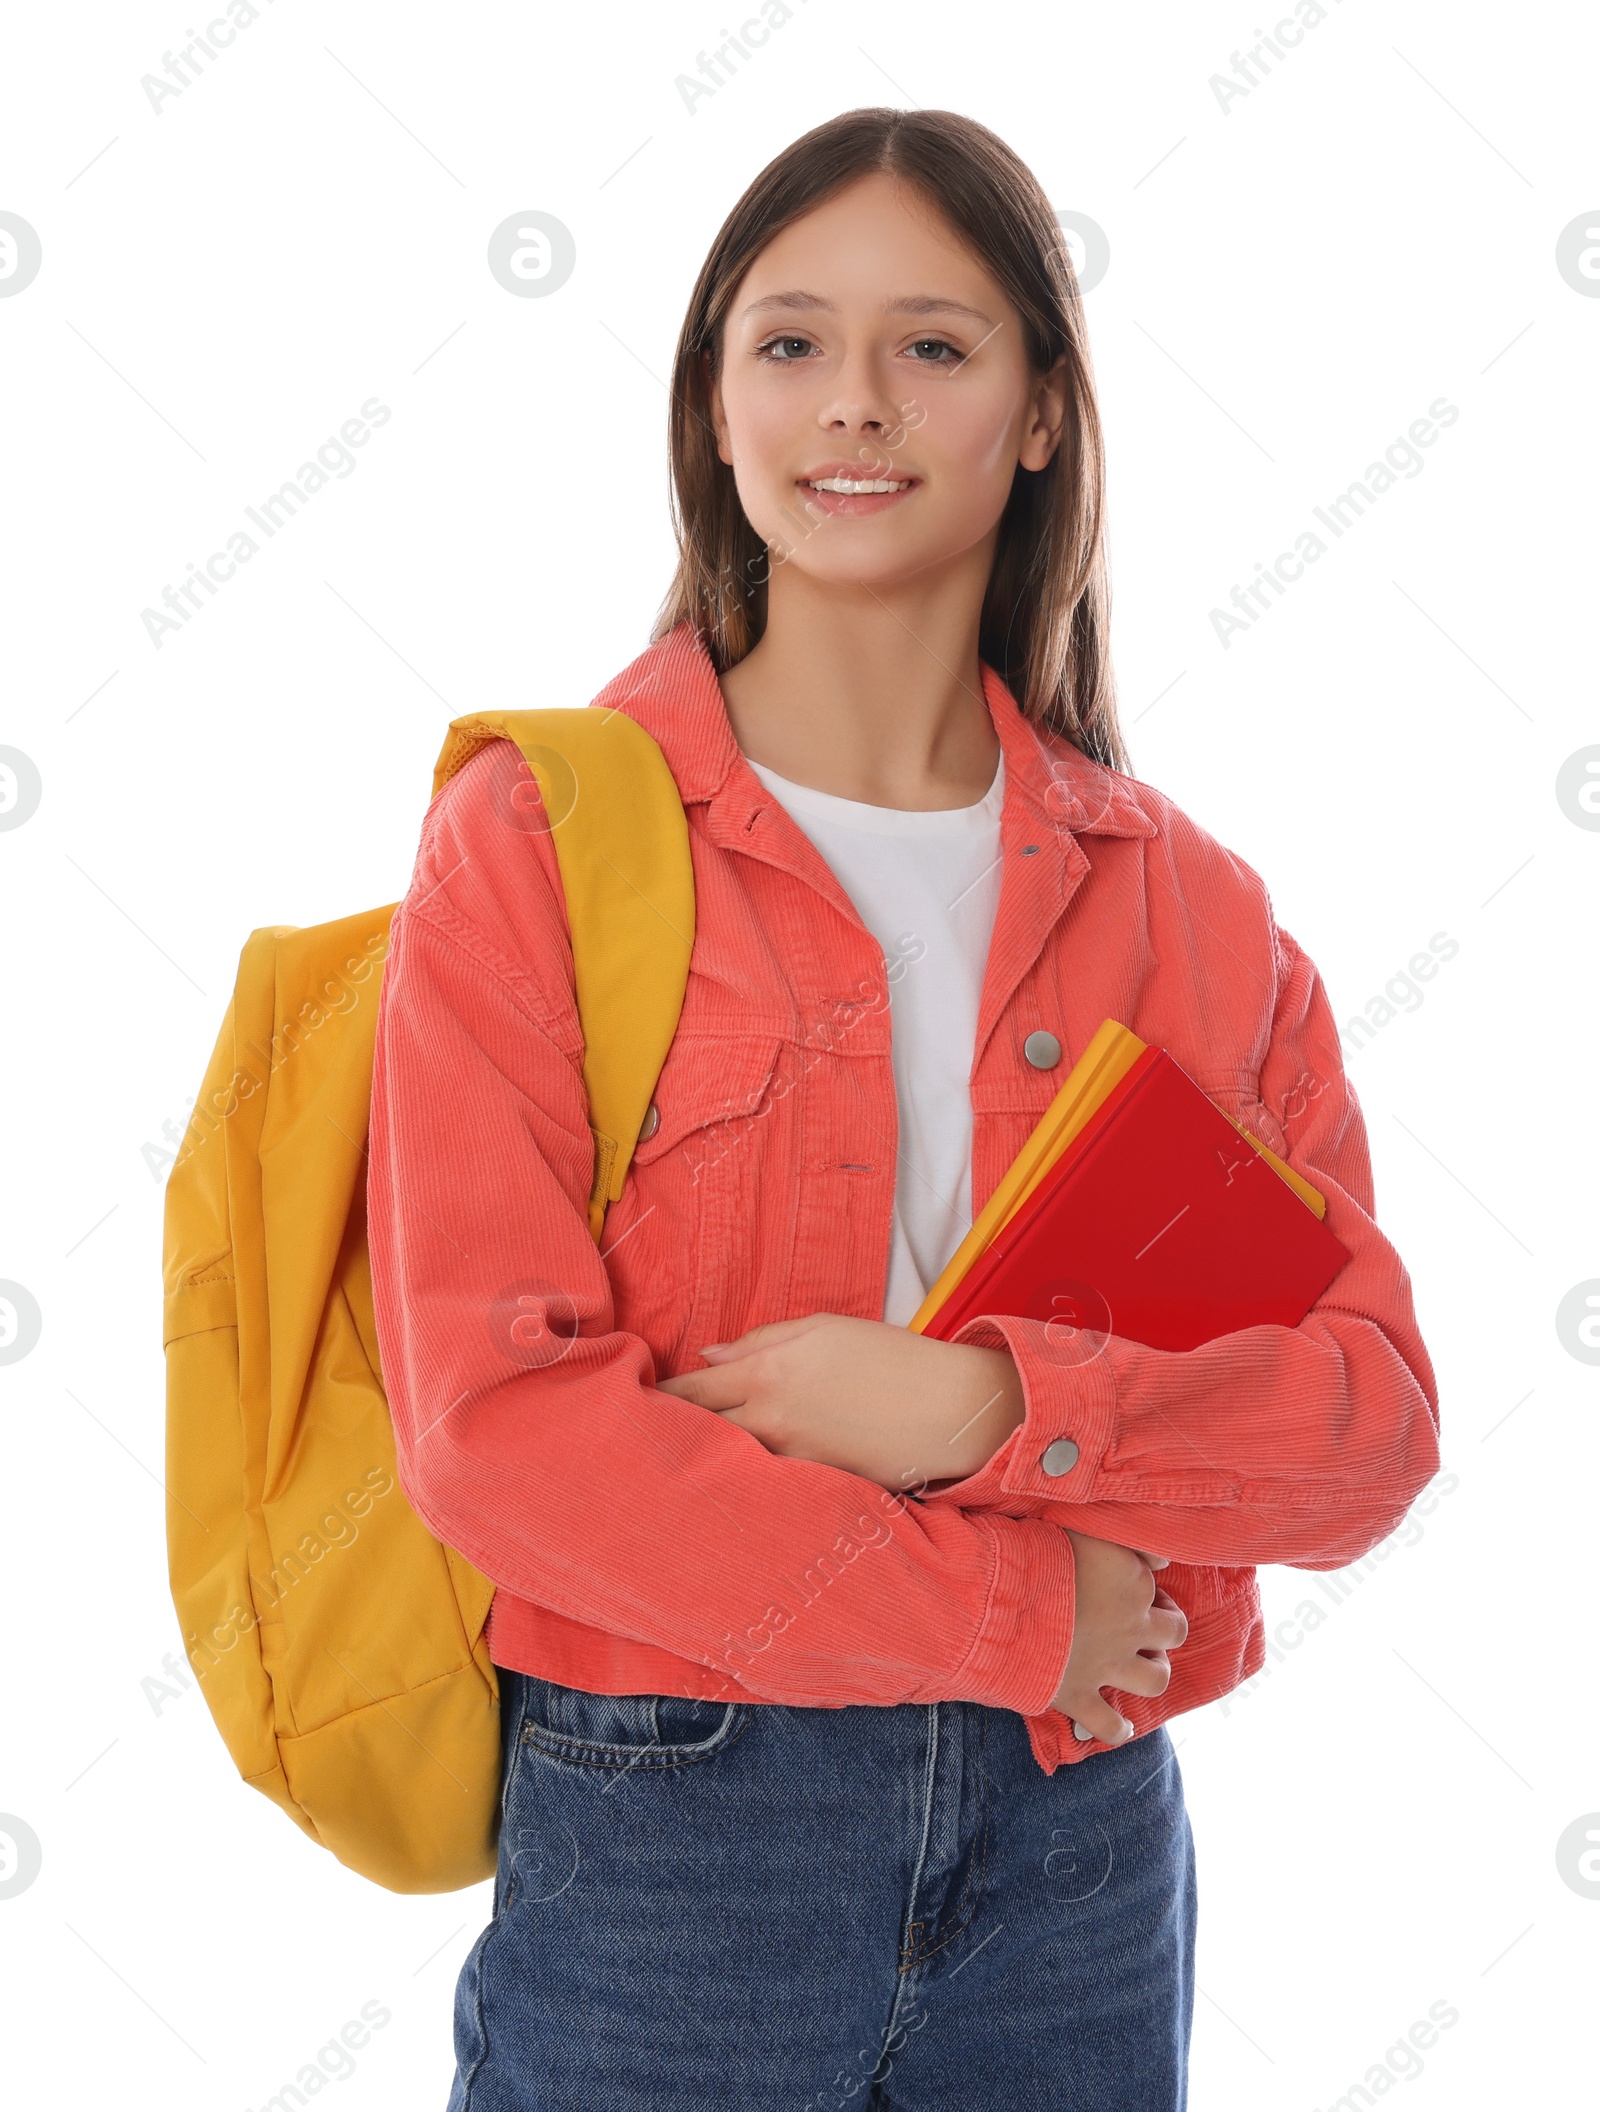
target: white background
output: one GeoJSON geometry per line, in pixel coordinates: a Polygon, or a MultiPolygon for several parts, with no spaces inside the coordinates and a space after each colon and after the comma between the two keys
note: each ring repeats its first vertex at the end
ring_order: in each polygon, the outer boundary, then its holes
{"type": "MultiPolygon", "coordinates": [[[[1087,303],[1109,448],[1115,656],[1135,766],[1258,870],[1347,1018],[1440,931],[1458,953],[1350,1062],[1370,1131],[1380,1218],[1407,1261],[1441,1389],[1445,1467],[1434,1503],[1342,1606],[1241,1695],[1174,1723],[1199,1852],[1201,1909],[1191,2104],[1200,2112],[1308,2112],[1339,2100],[1436,2001],[1460,2012],[1401,2094],[1419,2106],[1575,2105],[1591,2086],[1599,1903],[1562,1880],[1557,1838],[1600,1803],[1590,1598],[1598,1373],[1557,1339],[1557,1303],[1600,1270],[1592,1090],[1597,834],[1563,815],[1554,786],[1563,760],[1600,739],[1594,664],[1594,389],[1600,310],[1557,273],[1557,235],[1600,204],[1593,103],[1600,39],[1589,9],[1342,1],[1253,92],[1221,108],[1209,80],[1276,18],[1245,2],[926,10],[811,0],[692,115],[674,85],[729,20],[714,4],[472,9],[278,0],[158,117],[140,83],[206,14],[84,1],[7,25],[0,203],[38,230],[44,268],[0,313],[4,398],[5,741],[42,773],[39,811],[0,841],[10,1002],[0,1269],[43,1309],[38,1348],[0,1372],[5,1626],[0,1799],[44,1844],[38,1881],[0,1904],[1,2059],[25,2104],[258,2107],[371,1999],[393,2012],[337,2094],[345,2106],[443,2107],[454,1973],[488,1913],[488,1891],[397,1899],[350,1875],[237,1780],[197,1690],[154,1706],[143,1685],[181,1645],[165,1578],[159,1268],[163,1129],[186,1116],[250,928],[342,916],[402,893],[446,721],[476,707],[583,703],[641,648],[670,572],[663,389],[690,284],[723,217],[761,165],[811,124],[862,103],[954,107],[991,125],[1033,165],[1056,208],[1100,223],[1112,261],[1087,303]],[[374,394],[393,414],[337,479],[158,650],[141,617],[374,394]],[[1209,617],[1442,395],[1460,418],[1250,631],[1222,647],[1209,617]],[[550,299],[513,299],[485,268],[489,231],[533,208],[573,230],[577,270],[550,299]]],[[[1263,1573],[1270,1628],[1314,1591],[1306,1572],[1263,1573]]]]}

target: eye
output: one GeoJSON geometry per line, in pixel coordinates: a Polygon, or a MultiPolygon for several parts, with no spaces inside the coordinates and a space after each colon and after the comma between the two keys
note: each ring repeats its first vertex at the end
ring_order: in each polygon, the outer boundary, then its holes
{"type": "Polygon", "coordinates": [[[756,348],[756,357],[775,364],[798,363],[786,354],[779,357],[775,349],[779,346],[809,348],[812,342],[800,334],[785,333],[767,340],[756,348]]]}
{"type": "Polygon", "coordinates": [[[920,347],[932,346],[940,349],[949,358],[917,359],[913,363],[928,364],[946,364],[959,360],[961,356],[956,348],[948,341],[932,337],[925,337],[914,341],[910,349],[914,351],[920,347]]]}

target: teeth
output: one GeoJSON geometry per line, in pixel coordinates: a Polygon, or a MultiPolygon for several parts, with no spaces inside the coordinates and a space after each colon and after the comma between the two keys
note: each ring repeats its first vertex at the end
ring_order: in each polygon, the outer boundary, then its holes
{"type": "Polygon", "coordinates": [[[911,480],[894,481],[857,479],[831,477],[823,479],[808,480],[810,488],[850,495],[889,493],[908,488],[911,480]]]}

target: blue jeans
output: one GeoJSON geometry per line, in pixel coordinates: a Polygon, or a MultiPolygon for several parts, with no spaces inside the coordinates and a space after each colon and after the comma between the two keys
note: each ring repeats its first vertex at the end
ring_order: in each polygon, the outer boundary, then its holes
{"type": "Polygon", "coordinates": [[[1016,1713],[968,1702],[825,1708],[643,1696],[603,1697],[502,1669],[503,1806],[493,1917],[463,1966],[456,1994],[454,2112],[933,2112],[1060,2112],[1183,2112],[1192,2010],[1196,1889],[1192,1839],[1174,1747],[1165,1728],[1045,1775],[1016,1713]]]}

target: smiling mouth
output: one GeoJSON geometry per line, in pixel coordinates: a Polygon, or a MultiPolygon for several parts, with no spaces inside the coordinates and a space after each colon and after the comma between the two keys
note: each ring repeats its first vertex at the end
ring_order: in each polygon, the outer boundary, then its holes
{"type": "Polygon", "coordinates": [[[916,479],[889,480],[841,477],[801,480],[805,488],[815,491],[855,496],[886,495],[909,489],[916,479]]]}

